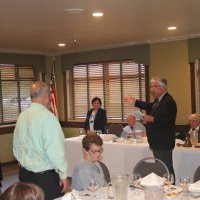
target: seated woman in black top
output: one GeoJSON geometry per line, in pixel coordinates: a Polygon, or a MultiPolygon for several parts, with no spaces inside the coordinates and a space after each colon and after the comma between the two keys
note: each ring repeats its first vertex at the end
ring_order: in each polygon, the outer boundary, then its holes
{"type": "Polygon", "coordinates": [[[92,106],[93,108],[88,111],[86,120],[85,124],[85,128],[87,132],[90,131],[94,131],[101,130],[102,134],[106,134],[106,127],[107,121],[106,110],[105,110],[101,108],[102,102],[100,98],[98,97],[96,97],[92,99],[92,106]]]}

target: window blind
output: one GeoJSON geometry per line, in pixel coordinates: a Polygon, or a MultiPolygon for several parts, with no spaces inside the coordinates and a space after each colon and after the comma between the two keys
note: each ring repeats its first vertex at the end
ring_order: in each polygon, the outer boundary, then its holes
{"type": "Polygon", "coordinates": [[[66,71],[67,106],[68,120],[74,120],[85,119],[87,111],[91,108],[91,101],[96,95],[102,99],[102,106],[107,112],[107,116],[109,120],[114,120],[123,121],[131,111],[139,110],[132,105],[124,104],[123,99],[125,96],[130,95],[142,100],[146,100],[146,93],[145,88],[146,84],[145,75],[145,68],[143,64],[138,64],[131,60],[121,61],[99,63],[82,65],[74,65],[72,69],[66,71]]]}
{"type": "Polygon", "coordinates": [[[30,85],[37,80],[41,80],[41,73],[37,71],[31,66],[24,66],[6,65],[2,65],[1,63],[0,68],[0,114],[0,125],[6,124],[15,123],[20,113],[21,112],[28,108],[31,102],[31,100],[29,94],[30,85]]]}

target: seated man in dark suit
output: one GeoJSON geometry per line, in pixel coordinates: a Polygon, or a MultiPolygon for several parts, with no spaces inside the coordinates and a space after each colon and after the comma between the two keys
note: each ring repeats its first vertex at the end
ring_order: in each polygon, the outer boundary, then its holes
{"type": "Polygon", "coordinates": [[[190,114],[188,118],[189,124],[184,126],[183,130],[175,137],[178,139],[185,140],[188,134],[190,134],[190,138],[193,139],[194,134],[197,133],[198,137],[198,142],[200,142],[200,114],[190,114]]]}
{"type": "Polygon", "coordinates": [[[185,125],[184,124],[182,129],[178,134],[177,132],[176,139],[180,139],[184,141],[185,141],[186,138],[189,132],[190,128],[191,128],[189,124],[185,125]]]}

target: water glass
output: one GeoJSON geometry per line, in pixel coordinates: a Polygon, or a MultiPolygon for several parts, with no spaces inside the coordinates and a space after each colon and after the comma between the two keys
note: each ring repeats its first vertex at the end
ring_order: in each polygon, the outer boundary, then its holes
{"type": "Polygon", "coordinates": [[[85,135],[85,129],[83,128],[79,128],[79,135],[85,135]]]}
{"type": "Polygon", "coordinates": [[[112,185],[114,197],[115,200],[127,200],[128,193],[129,179],[129,175],[127,174],[125,175],[116,175],[112,177],[111,178],[112,185]]]}
{"type": "Polygon", "coordinates": [[[96,132],[99,136],[100,134],[101,136],[102,132],[101,130],[97,130],[96,132]]]}
{"type": "Polygon", "coordinates": [[[136,139],[136,143],[142,143],[143,141],[143,131],[141,130],[135,130],[136,139]]]}
{"type": "Polygon", "coordinates": [[[146,187],[145,190],[145,200],[163,200],[164,193],[163,191],[163,187],[156,186],[152,186],[150,187],[146,187]]]}

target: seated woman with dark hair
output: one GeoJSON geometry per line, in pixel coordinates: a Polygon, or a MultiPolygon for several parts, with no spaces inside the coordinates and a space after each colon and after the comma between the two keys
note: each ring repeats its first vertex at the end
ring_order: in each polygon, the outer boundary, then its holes
{"type": "Polygon", "coordinates": [[[103,150],[103,142],[102,138],[98,135],[94,133],[89,133],[83,138],[82,142],[83,152],[83,159],[75,168],[74,172],[72,176],[72,188],[78,190],[78,191],[85,190],[87,189],[89,185],[91,180],[94,180],[98,186],[102,187],[107,185],[107,183],[105,179],[103,170],[101,166],[98,161],[101,159],[101,154],[103,150]]]}
{"type": "Polygon", "coordinates": [[[30,183],[17,182],[5,190],[1,196],[0,195],[0,200],[45,200],[43,191],[42,190],[40,187],[34,184],[30,183]]]}

